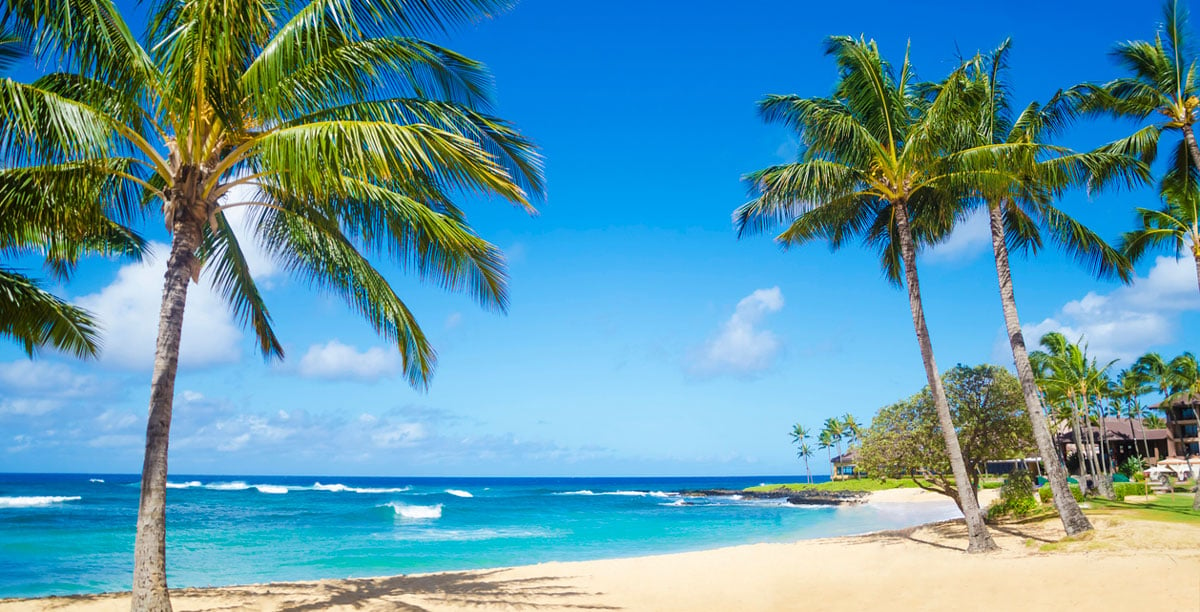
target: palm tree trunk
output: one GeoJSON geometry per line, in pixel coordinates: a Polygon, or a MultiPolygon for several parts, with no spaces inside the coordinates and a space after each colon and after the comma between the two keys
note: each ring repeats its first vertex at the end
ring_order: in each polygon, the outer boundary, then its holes
{"type": "Polygon", "coordinates": [[[171,611],[166,580],[165,549],[166,519],[165,512],[168,444],[180,342],[188,284],[191,279],[196,250],[200,241],[201,229],[197,220],[188,218],[175,222],[173,242],[165,278],[152,382],[134,556],[135,564],[132,591],[132,611],[171,611]]]}
{"type": "Polygon", "coordinates": [[[916,265],[916,250],[908,220],[906,202],[898,199],[894,204],[897,230],[914,328],[938,417],[968,530],[969,540],[967,552],[972,553],[993,551],[998,548],[992,539],[984,521],[961,450],[944,389],[936,363],[924,313],[916,265]]]}
{"type": "Polygon", "coordinates": [[[812,484],[812,479],[811,472],[809,466],[809,461],[807,455],[805,458],[807,484],[812,484]]]}
{"type": "Polygon", "coordinates": [[[1046,420],[1035,379],[1020,325],[1013,286],[1005,237],[1002,204],[989,208],[993,247],[1004,318],[1012,352],[1037,448],[1043,459],[1044,468],[1053,493],[1053,500],[1067,535],[1075,535],[1092,529],[1092,526],[1070,493],[1065,466],[1057,460],[1058,454],[1046,420]]]}
{"type": "Polygon", "coordinates": [[[1196,269],[1198,286],[1200,286],[1200,244],[1193,247],[1194,264],[1196,269]]]}
{"type": "MultiPolygon", "coordinates": [[[[1098,443],[1091,434],[1090,411],[1086,391],[1082,396],[1083,408],[1082,413],[1086,415],[1088,432],[1087,436],[1091,449],[1089,455],[1092,461],[1093,473],[1096,481],[1097,489],[1105,499],[1115,499],[1115,494],[1111,480],[1103,469],[1103,431],[1101,435],[1101,439],[1098,443]]],[[[1103,421],[1101,417],[1101,427],[1103,427],[1103,421]]]]}
{"type": "Polygon", "coordinates": [[[1088,471],[1086,453],[1086,447],[1084,443],[1077,403],[1074,400],[1074,398],[1069,398],[1071,411],[1071,421],[1077,453],[1079,486],[1082,492],[1087,493],[1086,480],[1086,475],[1088,471]]]}
{"type": "Polygon", "coordinates": [[[1188,124],[1183,127],[1182,131],[1194,164],[1200,167],[1200,147],[1198,145],[1192,124],[1188,124]]]}

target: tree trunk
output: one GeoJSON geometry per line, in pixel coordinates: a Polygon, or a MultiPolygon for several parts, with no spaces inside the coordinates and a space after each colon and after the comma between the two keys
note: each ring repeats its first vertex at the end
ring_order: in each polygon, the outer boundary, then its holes
{"type": "Polygon", "coordinates": [[[1085,477],[1088,471],[1085,450],[1078,412],[1078,408],[1073,399],[1071,399],[1071,415],[1072,427],[1077,454],[1079,485],[1083,494],[1087,492],[1086,480],[1085,477]]]}
{"type": "Polygon", "coordinates": [[[200,224],[185,213],[173,224],[174,235],[165,278],[151,390],[134,557],[135,564],[132,589],[132,611],[171,611],[167,588],[165,556],[167,459],[175,380],[186,297],[201,233],[200,224]]]}
{"type": "Polygon", "coordinates": [[[1003,313],[1012,352],[1037,448],[1043,459],[1044,469],[1053,493],[1053,500],[1067,535],[1074,535],[1093,529],[1090,523],[1070,493],[1065,466],[1057,461],[1058,456],[1055,444],[1048,426],[1020,325],[1013,286],[1004,229],[1002,204],[989,207],[992,239],[1003,313]]]}
{"type": "Polygon", "coordinates": [[[1197,274],[1197,278],[1198,286],[1200,286],[1200,245],[1193,246],[1194,254],[1194,261],[1197,274]]]}
{"type": "Polygon", "coordinates": [[[1103,438],[1103,433],[1101,433],[1101,439],[1098,443],[1092,434],[1092,428],[1090,422],[1090,410],[1086,390],[1082,395],[1082,412],[1085,416],[1088,431],[1087,436],[1090,447],[1089,455],[1091,459],[1094,478],[1097,490],[1105,498],[1110,500],[1115,499],[1115,493],[1111,479],[1102,468],[1103,462],[1102,452],[1103,438]]]}
{"type": "Polygon", "coordinates": [[[897,231],[914,328],[948,454],[969,536],[968,553],[993,551],[998,548],[992,539],[984,521],[961,450],[945,392],[936,363],[924,313],[916,265],[916,249],[909,225],[906,202],[899,200],[894,202],[897,231]]]}
{"type": "Polygon", "coordinates": [[[812,484],[812,479],[811,472],[809,466],[809,461],[807,455],[805,458],[807,484],[812,484]]]}
{"type": "Polygon", "coordinates": [[[1193,161],[1196,166],[1200,167],[1200,148],[1198,146],[1192,124],[1188,124],[1183,127],[1182,131],[1193,161]]]}

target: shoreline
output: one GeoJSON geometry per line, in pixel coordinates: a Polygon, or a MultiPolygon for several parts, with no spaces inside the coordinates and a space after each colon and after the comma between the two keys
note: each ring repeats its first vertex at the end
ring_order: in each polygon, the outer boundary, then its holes
{"type": "MultiPolygon", "coordinates": [[[[1113,571],[1127,571],[1130,560],[1150,571],[1185,571],[1177,576],[1198,575],[1192,595],[1200,599],[1200,527],[1182,526],[1191,530],[1191,548],[1143,560],[1140,556],[1101,554],[1105,546],[1093,549],[1084,541],[1081,551],[1069,551],[1063,555],[1030,554],[1028,541],[1049,543],[1061,536],[1057,521],[1042,521],[1034,527],[1020,527],[1021,539],[996,529],[1003,552],[984,558],[963,555],[966,539],[961,519],[916,525],[904,529],[776,543],[751,543],[692,551],[580,561],[554,561],[522,566],[373,577],[254,584],[171,590],[175,610],[421,609],[432,610],[605,607],[631,610],[740,609],[755,610],[790,609],[788,602],[805,596],[796,583],[819,589],[845,570],[849,585],[864,581],[876,586],[850,595],[839,589],[837,602],[830,602],[829,610],[847,607],[847,601],[860,601],[859,605],[892,605],[896,589],[923,587],[926,581],[945,582],[929,573],[934,567],[952,573],[980,565],[999,564],[988,573],[1000,577],[1033,569],[1020,566],[1083,553],[1089,563],[1111,564],[1113,571]]],[[[129,609],[127,592],[0,600],[0,610],[68,610],[93,611],[129,609]]],[[[953,502],[946,497],[917,488],[871,491],[866,505],[893,507],[953,502]]],[[[1199,609],[1200,602],[1174,599],[1162,601],[1163,609],[1199,609]],[[1190,603],[1185,607],[1172,607],[1171,601],[1190,603]]],[[[987,577],[973,574],[964,583],[967,590],[987,577]]],[[[998,491],[980,491],[981,503],[986,505],[998,491]]],[[[961,607],[963,594],[944,593],[959,603],[949,607],[961,607]]],[[[1063,576],[1078,575],[1080,559],[1063,576]]],[[[1128,539],[1128,534],[1111,533],[1109,539],[1128,539]]],[[[826,609],[805,600],[805,609],[826,609]]],[[[927,599],[916,607],[938,607],[927,599]]],[[[1072,601],[1082,601],[1070,586],[1072,601]]],[[[1111,600],[1097,599],[1103,609],[1111,600]]],[[[1139,592],[1138,605],[1148,601],[1139,592]]]]}

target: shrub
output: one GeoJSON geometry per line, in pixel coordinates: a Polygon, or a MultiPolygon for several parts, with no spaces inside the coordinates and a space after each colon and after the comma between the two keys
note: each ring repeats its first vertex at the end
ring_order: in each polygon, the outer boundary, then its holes
{"type": "Polygon", "coordinates": [[[1130,456],[1118,466],[1118,471],[1128,477],[1133,478],[1137,475],[1142,473],[1145,468],[1144,462],[1141,457],[1134,456],[1130,456]]]}
{"type": "MultiPolygon", "coordinates": [[[[1044,503],[1050,503],[1053,498],[1053,493],[1049,484],[1046,484],[1041,487],[1038,492],[1040,500],[1044,503]]],[[[1078,485],[1072,484],[1068,486],[1076,501],[1081,502],[1083,501],[1083,495],[1078,485]]]]}
{"type": "Polygon", "coordinates": [[[1024,517],[1036,510],[1038,503],[1034,496],[1034,486],[1032,478],[1026,470],[1019,470],[1010,474],[1001,487],[1000,499],[988,509],[988,519],[995,519],[1003,516],[1024,517]]]}
{"type": "Polygon", "coordinates": [[[1148,485],[1141,483],[1115,483],[1114,488],[1117,501],[1123,501],[1127,495],[1148,495],[1148,485]]]}

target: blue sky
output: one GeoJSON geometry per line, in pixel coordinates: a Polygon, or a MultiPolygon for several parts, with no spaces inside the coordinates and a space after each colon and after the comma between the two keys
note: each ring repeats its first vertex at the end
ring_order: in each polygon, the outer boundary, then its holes
{"type": "MultiPolygon", "coordinates": [[[[828,94],[836,73],[820,46],[828,34],[866,34],[898,64],[908,41],[920,76],[940,79],[960,57],[1013,38],[1011,81],[1018,101],[1048,98],[1058,88],[1117,75],[1106,54],[1117,40],[1150,38],[1160,17],[1157,2],[859,3],[852,12],[835,3],[761,2],[567,2],[527,0],[508,13],[450,36],[446,44],[492,67],[500,112],[538,142],[545,156],[549,195],[534,218],[495,200],[466,202],[471,224],[509,254],[511,311],[504,317],[395,273],[393,281],[440,351],[440,367],[427,393],[406,387],[393,351],[338,301],[309,290],[263,258],[254,265],[289,356],[283,363],[265,364],[218,300],[194,285],[186,316],[171,451],[173,473],[429,475],[803,474],[786,434],[794,422],[816,427],[827,417],[851,413],[865,424],[878,407],[917,391],[925,382],[904,293],[882,281],[874,256],[855,246],[833,254],[820,244],[782,253],[766,236],[737,241],[729,215],[746,198],[739,176],[794,155],[795,143],[783,129],[761,123],[753,103],[767,93],[828,94]]],[[[147,263],[91,261],[59,292],[100,313],[107,330],[105,356],[87,364],[50,353],[30,362],[11,344],[0,344],[0,471],[91,471],[136,473],[140,467],[162,261],[147,263]]],[[[1097,356],[1122,360],[1153,349],[1169,356],[1197,346],[1200,303],[1191,262],[1167,256],[1143,261],[1132,287],[1095,280],[1056,252],[1013,265],[1022,322],[1034,337],[1052,329],[1087,338],[1097,356]]],[[[922,258],[922,286],[939,366],[1008,362],[985,223],[979,218],[922,258]]],[[[1152,190],[1131,193],[1071,194],[1062,206],[1109,238],[1133,223],[1133,207],[1156,205],[1152,190]]],[[[1087,149],[1129,131],[1128,125],[1089,121],[1071,130],[1062,143],[1087,149]]],[[[165,232],[148,226],[149,235],[165,243],[165,232]]]]}

